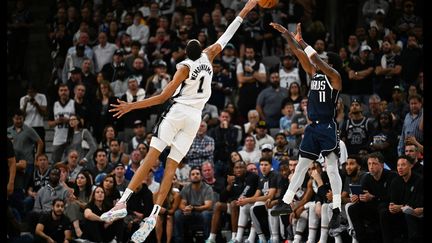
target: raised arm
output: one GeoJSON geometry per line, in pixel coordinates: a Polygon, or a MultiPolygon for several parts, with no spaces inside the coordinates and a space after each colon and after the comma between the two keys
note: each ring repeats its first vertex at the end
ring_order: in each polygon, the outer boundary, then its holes
{"type": "Polygon", "coordinates": [[[205,49],[203,52],[207,53],[209,60],[212,62],[215,56],[219,54],[226,45],[231,39],[241,24],[243,20],[249,12],[251,10],[256,6],[257,2],[257,0],[249,0],[240,12],[239,14],[232,22],[228,27],[222,36],[213,44],[205,49]]]}
{"type": "Polygon", "coordinates": [[[310,61],[303,49],[299,44],[288,31],[288,30],[281,25],[276,23],[271,22],[270,25],[277,30],[282,33],[282,35],[287,41],[291,49],[296,56],[300,62],[303,68],[307,73],[311,75],[315,74],[316,70],[312,63],[310,61]]]}
{"type": "Polygon", "coordinates": [[[139,101],[135,102],[127,102],[117,99],[119,104],[110,104],[113,108],[108,111],[112,112],[117,112],[112,116],[119,118],[125,114],[133,110],[145,108],[164,103],[167,100],[173,95],[175,91],[180,85],[189,75],[189,66],[184,65],[178,69],[175,74],[172,81],[168,83],[166,87],[163,90],[161,94],[139,101]]]}
{"type": "Polygon", "coordinates": [[[295,36],[295,39],[301,47],[302,47],[309,58],[325,75],[329,77],[333,88],[340,90],[342,89],[342,83],[340,74],[327,63],[324,61],[318,56],[316,51],[303,40],[301,32],[301,25],[299,22],[297,25],[297,32],[295,36]]]}

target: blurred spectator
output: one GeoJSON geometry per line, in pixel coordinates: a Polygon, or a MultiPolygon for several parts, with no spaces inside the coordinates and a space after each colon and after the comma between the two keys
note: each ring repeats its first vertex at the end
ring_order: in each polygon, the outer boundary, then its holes
{"type": "Polygon", "coordinates": [[[24,209],[23,213],[25,214],[31,210],[34,206],[35,199],[38,192],[41,188],[46,186],[49,184],[51,167],[49,165],[48,156],[45,154],[41,154],[36,157],[36,162],[37,166],[31,176],[29,176],[28,182],[25,189],[26,189],[27,195],[23,201],[24,209]]]}
{"type": "Polygon", "coordinates": [[[25,72],[28,43],[29,43],[30,31],[33,25],[33,15],[29,8],[26,5],[26,1],[22,0],[15,1],[15,7],[8,15],[7,25],[8,35],[8,63],[10,63],[10,69],[9,75],[12,76],[13,80],[25,80],[28,78],[26,72],[25,72]]]}
{"type": "Polygon", "coordinates": [[[398,85],[393,87],[392,94],[392,99],[390,103],[389,101],[388,107],[388,111],[390,111],[393,115],[394,116],[393,120],[396,131],[401,131],[404,118],[409,111],[409,106],[404,97],[404,89],[400,86],[398,85]]]}
{"type": "Polygon", "coordinates": [[[108,157],[108,163],[111,164],[115,165],[119,163],[121,163],[126,166],[129,161],[129,156],[126,154],[120,151],[120,147],[121,143],[120,140],[116,139],[114,139],[110,141],[110,150],[107,157],[108,157]]]}
{"type": "Polygon", "coordinates": [[[255,146],[255,147],[257,150],[261,149],[261,146],[265,144],[269,144],[273,145],[274,143],[274,138],[268,134],[268,126],[266,122],[261,120],[262,121],[259,121],[256,127],[254,137],[256,141],[255,146]]]}
{"type": "Polygon", "coordinates": [[[260,115],[260,118],[264,120],[267,124],[267,129],[278,128],[279,126],[279,120],[281,117],[281,112],[282,102],[287,96],[288,90],[284,88],[280,87],[280,81],[279,72],[275,71],[270,73],[269,79],[270,83],[270,87],[265,88],[262,92],[258,95],[256,103],[256,109],[260,115]]]}
{"type": "Polygon", "coordinates": [[[201,166],[204,161],[209,161],[213,164],[214,158],[215,142],[213,138],[207,135],[207,124],[205,121],[201,121],[200,126],[189,150],[185,157],[188,165],[192,167],[201,166]]]}
{"type": "Polygon", "coordinates": [[[86,239],[95,242],[109,242],[113,240],[115,236],[121,232],[122,221],[105,222],[100,219],[100,215],[105,212],[109,210],[110,207],[105,196],[105,192],[102,186],[98,186],[93,190],[90,201],[85,208],[84,213],[83,231],[82,239],[86,239]]]}
{"type": "Polygon", "coordinates": [[[256,100],[260,92],[264,86],[266,82],[266,72],[264,64],[257,60],[253,46],[247,46],[245,50],[245,58],[242,63],[238,63],[236,72],[239,88],[238,98],[238,102],[239,114],[242,119],[246,120],[248,111],[256,108],[256,100]]]}
{"type": "Polygon", "coordinates": [[[67,146],[65,150],[67,154],[70,149],[78,150],[79,159],[78,157],[79,164],[84,166],[88,168],[91,164],[92,157],[97,148],[97,144],[89,130],[83,127],[82,122],[79,116],[75,115],[71,115],[69,119],[69,126],[66,140],[67,146]]]}
{"type": "Polygon", "coordinates": [[[140,163],[144,157],[142,157],[140,151],[136,150],[135,150],[131,152],[130,156],[130,160],[126,169],[125,176],[126,179],[130,181],[140,165],[140,163]]]}
{"type": "Polygon", "coordinates": [[[379,121],[379,116],[382,111],[380,109],[380,105],[381,99],[377,94],[373,94],[369,97],[368,104],[368,110],[365,115],[370,123],[372,123],[374,127],[374,130],[377,129],[379,121]]]}
{"type": "Polygon", "coordinates": [[[214,139],[215,146],[214,153],[214,162],[216,169],[216,174],[220,175],[228,168],[225,164],[228,160],[231,152],[237,149],[238,145],[237,140],[239,130],[233,127],[231,123],[231,117],[228,111],[224,110],[220,112],[219,119],[219,125],[209,130],[208,135],[214,139]]]}
{"type": "MultiPolygon", "coordinates": [[[[67,52],[67,56],[69,56],[77,53],[78,49],[75,47],[79,46],[79,48],[84,49],[84,55],[88,58],[92,60],[93,60],[93,50],[88,46],[89,40],[89,36],[87,32],[83,32],[81,33],[80,33],[78,41],[75,44],[74,42],[74,46],[70,47],[67,52]]],[[[71,32],[74,33],[76,32],[71,32]]]]}
{"type": "Polygon", "coordinates": [[[373,86],[374,63],[369,58],[371,51],[370,46],[366,45],[362,45],[360,48],[359,57],[354,59],[349,65],[349,70],[348,74],[349,78],[349,89],[344,90],[344,93],[351,95],[351,100],[356,99],[361,100],[363,104],[368,104],[369,99],[369,95],[374,91],[373,86]]]}
{"type": "Polygon", "coordinates": [[[348,154],[355,154],[359,153],[360,149],[368,149],[369,146],[371,133],[374,131],[374,127],[363,114],[362,103],[358,100],[354,100],[351,102],[349,119],[345,120],[345,121],[341,128],[341,138],[347,146],[348,154]]]}
{"type": "Polygon", "coordinates": [[[411,157],[413,162],[412,163],[412,169],[411,167],[412,172],[417,174],[421,176],[422,177],[424,176],[424,172],[423,161],[421,161],[420,157],[420,153],[419,148],[417,145],[413,144],[406,144],[405,147],[404,155],[411,157]]]}
{"type": "Polygon", "coordinates": [[[132,39],[132,41],[139,41],[142,45],[146,45],[148,41],[149,35],[149,27],[140,23],[141,21],[142,15],[139,11],[135,13],[133,21],[133,24],[127,28],[126,33],[130,35],[132,39]]]}
{"type": "Polygon", "coordinates": [[[68,151],[67,160],[63,163],[68,167],[69,175],[68,182],[74,184],[77,176],[80,171],[84,168],[80,163],[78,163],[82,161],[78,161],[79,155],[77,150],[72,149],[68,151]]]}
{"type": "Polygon", "coordinates": [[[401,66],[403,67],[401,73],[402,85],[404,89],[408,89],[409,85],[415,84],[419,74],[423,67],[424,60],[423,59],[423,51],[420,47],[416,36],[412,34],[408,34],[408,37],[406,47],[402,50],[401,55],[401,66]]]}
{"type": "Polygon", "coordinates": [[[296,112],[300,110],[299,109],[301,102],[303,99],[301,92],[300,84],[296,82],[293,82],[287,87],[288,91],[288,95],[282,102],[282,104],[286,104],[288,102],[292,102],[294,106],[294,109],[296,112]]]}
{"type": "Polygon", "coordinates": [[[397,134],[393,128],[392,115],[388,112],[383,112],[378,115],[378,125],[377,129],[373,131],[371,138],[370,151],[377,151],[382,153],[385,159],[384,162],[393,170],[397,169],[396,163],[397,155],[396,147],[397,143],[397,134]]]}
{"type": "MultiPolygon", "coordinates": [[[[115,176],[114,174],[109,174],[105,176],[101,184],[101,185],[104,189],[105,193],[105,199],[108,205],[110,205],[110,207],[113,207],[120,198],[120,193],[117,187],[115,176]]],[[[112,165],[112,168],[115,168],[113,167],[117,165],[112,165]]]]}
{"type": "Polygon", "coordinates": [[[72,240],[71,223],[69,219],[64,214],[66,204],[64,200],[56,198],[52,203],[52,209],[48,214],[44,215],[40,218],[35,230],[35,242],[69,242],[69,240],[72,240]]]}
{"type": "Polygon", "coordinates": [[[107,35],[105,32],[99,32],[98,39],[99,44],[94,47],[93,46],[94,58],[95,68],[93,69],[97,72],[101,71],[104,65],[111,62],[112,58],[112,57],[117,49],[116,45],[112,43],[108,42],[107,35]]]}
{"type": "Polygon", "coordinates": [[[256,125],[257,125],[260,119],[260,118],[259,114],[257,110],[253,109],[254,110],[249,110],[248,115],[248,122],[247,122],[243,124],[243,128],[245,133],[245,135],[251,135],[255,134],[256,125]]]}
{"type": "Polygon", "coordinates": [[[167,85],[171,80],[171,75],[167,73],[167,64],[165,61],[161,60],[155,60],[152,65],[154,69],[154,75],[150,76],[147,80],[141,81],[146,83],[145,88],[147,98],[148,97],[154,96],[160,94],[162,91],[167,85]]]}
{"type": "Polygon", "coordinates": [[[217,106],[218,110],[222,110],[229,98],[232,93],[234,87],[234,83],[232,79],[228,74],[227,70],[223,67],[220,60],[215,59],[213,62],[213,70],[212,89],[212,93],[208,103],[217,106]]]}
{"type": "Polygon", "coordinates": [[[116,188],[119,192],[121,196],[129,184],[129,179],[128,181],[125,177],[125,167],[124,163],[120,162],[119,162],[115,164],[113,171],[115,178],[115,179],[116,188]]]}
{"type": "Polygon", "coordinates": [[[398,155],[403,154],[404,145],[409,137],[414,136],[417,141],[421,143],[423,142],[423,132],[419,130],[419,126],[421,119],[423,115],[423,100],[421,96],[417,95],[409,97],[409,103],[410,111],[405,116],[399,141],[398,148],[397,146],[398,151],[398,155]]]}
{"type": "Polygon", "coordinates": [[[307,110],[308,98],[304,96],[301,100],[301,102],[298,111],[300,111],[296,113],[292,119],[290,132],[291,134],[296,136],[296,147],[299,148],[305,129],[306,125],[310,123],[310,122],[307,116],[307,110]]]}
{"type": "MultiPolygon", "coordinates": [[[[24,119],[24,124],[34,129],[37,133],[43,142],[45,143],[45,137],[44,118],[47,114],[47,100],[45,94],[41,93],[38,93],[34,85],[30,83],[27,88],[27,95],[20,98],[20,110],[23,111],[24,119]]],[[[45,151],[45,145],[42,149],[42,151],[45,151]]]]}
{"type": "Polygon", "coordinates": [[[376,90],[382,99],[389,101],[391,100],[391,91],[394,86],[400,84],[400,74],[402,69],[400,56],[395,54],[391,49],[391,45],[388,41],[384,41],[382,45],[382,56],[377,58],[377,62],[375,70],[376,77],[378,81],[378,86],[376,90]]]}
{"type": "Polygon", "coordinates": [[[300,85],[301,83],[298,69],[296,66],[296,58],[289,54],[283,56],[281,62],[282,62],[279,69],[280,83],[280,87],[287,89],[289,89],[290,88],[292,83],[295,82],[299,84],[300,85]]]}
{"type": "Polygon", "coordinates": [[[94,121],[92,114],[92,107],[90,102],[86,99],[85,100],[86,92],[86,88],[83,83],[78,83],[74,88],[74,97],[75,109],[75,113],[79,118],[81,123],[80,125],[84,128],[91,129],[90,126],[94,124],[93,119],[94,121]]]}
{"type": "Polygon", "coordinates": [[[384,10],[385,13],[388,12],[389,7],[389,3],[387,1],[383,0],[368,0],[364,2],[362,6],[362,15],[364,19],[365,22],[368,23],[372,20],[375,13],[377,9],[381,9],[384,10]]]}
{"type": "Polygon", "coordinates": [[[256,141],[254,136],[252,135],[246,135],[246,136],[244,140],[244,145],[240,151],[239,152],[240,155],[243,160],[246,164],[251,163],[258,163],[261,156],[261,151],[260,153],[259,147],[256,146],[256,141]]]}
{"type": "Polygon", "coordinates": [[[17,160],[25,160],[27,164],[26,173],[28,175],[32,174],[34,167],[34,157],[40,154],[42,154],[44,143],[34,129],[24,124],[24,113],[20,110],[16,110],[13,115],[13,125],[7,128],[8,137],[12,142],[14,146],[15,155],[17,160]],[[34,152],[36,149],[36,155],[34,152]]]}
{"type": "Polygon", "coordinates": [[[414,7],[415,1],[411,0],[406,0],[404,1],[403,2],[403,15],[397,20],[395,24],[397,28],[398,34],[402,37],[400,38],[406,39],[409,32],[417,25],[422,24],[422,19],[418,16],[417,16],[414,11],[415,5],[414,7]]]}
{"type": "Polygon", "coordinates": [[[183,242],[185,230],[185,228],[189,230],[192,225],[199,225],[204,231],[203,239],[205,239],[209,237],[212,214],[212,209],[213,191],[211,187],[202,181],[202,176],[199,168],[192,168],[189,175],[191,183],[183,187],[180,193],[182,199],[178,208],[174,215],[174,232],[175,242],[183,242]]]}
{"type": "Polygon", "coordinates": [[[94,108],[93,108],[95,112],[93,116],[94,118],[93,134],[99,144],[102,139],[103,133],[103,129],[108,125],[113,125],[117,122],[109,111],[111,108],[111,104],[115,104],[117,102],[112,89],[108,81],[104,80],[99,83],[98,88],[96,94],[96,100],[94,104],[94,108]]]}
{"type": "Polygon", "coordinates": [[[111,172],[113,168],[114,165],[110,164],[108,164],[107,155],[106,151],[103,149],[101,149],[100,148],[95,151],[93,159],[94,161],[94,167],[90,169],[90,172],[95,181],[94,184],[98,184],[97,176],[100,175],[105,174],[105,175],[111,172]]]}
{"type": "Polygon", "coordinates": [[[130,153],[138,148],[138,146],[140,143],[144,143],[146,138],[146,128],[142,120],[136,120],[134,121],[133,132],[133,136],[128,142],[128,150],[126,150],[130,153]]]}
{"type": "Polygon", "coordinates": [[[109,62],[104,65],[101,70],[105,79],[111,83],[117,80],[118,79],[123,79],[126,71],[125,65],[123,57],[124,57],[124,53],[123,50],[117,49],[112,56],[112,62],[109,62]],[[124,72],[122,73],[118,74],[120,73],[118,72],[124,72]]]}

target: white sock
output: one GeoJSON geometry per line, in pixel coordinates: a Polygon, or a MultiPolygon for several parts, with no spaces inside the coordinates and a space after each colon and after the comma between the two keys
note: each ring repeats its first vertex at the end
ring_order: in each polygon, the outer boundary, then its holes
{"type": "Polygon", "coordinates": [[[258,235],[260,240],[262,241],[260,242],[267,242],[267,241],[264,234],[260,234],[258,235]]]}
{"type": "Polygon", "coordinates": [[[122,195],[122,196],[118,202],[118,203],[122,203],[124,202],[126,203],[130,197],[134,192],[131,189],[127,188],[126,188],[123,194],[122,195]]]}
{"type": "Polygon", "coordinates": [[[338,208],[339,208],[339,211],[342,212],[341,207],[341,194],[333,194],[333,209],[338,208]]]}
{"type": "Polygon", "coordinates": [[[217,239],[216,238],[216,234],[214,233],[210,233],[210,235],[208,239],[213,240],[217,239]]]}
{"type": "Polygon", "coordinates": [[[236,237],[237,232],[232,232],[232,237],[230,238],[235,239],[236,237]]]}
{"type": "MultiPolygon", "coordinates": [[[[244,228],[242,227],[238,227],[238,231],[236,236],[236,240],[240,242],[244,241],[243,240],[242,238],[244,233],[244,228]]],[[[251,229],[252,231],[252,228],[251,229]]]]}
{"type": "Polygon", "coordinates": [[[256,232],[255,227],[251,227],[250,232],[248,239],[249,242],[255,242],[255,240],[256,232]]]}
{"type": "Polygon", "coordinates": [[[152,214],[157,216],[159,214],[161,207],[160,205],[156,204],[155,203],[153,209],[151,213],[152,214]]]}

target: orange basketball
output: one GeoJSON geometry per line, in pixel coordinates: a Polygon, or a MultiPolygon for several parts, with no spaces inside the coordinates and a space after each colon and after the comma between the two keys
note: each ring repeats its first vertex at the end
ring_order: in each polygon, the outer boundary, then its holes
{"type": "Polygon", "coordinates": [[[278,3],[279,0],[259,0],[258,3],[258,5],[264,8],[271,8],[275,7],[278,3]]]}

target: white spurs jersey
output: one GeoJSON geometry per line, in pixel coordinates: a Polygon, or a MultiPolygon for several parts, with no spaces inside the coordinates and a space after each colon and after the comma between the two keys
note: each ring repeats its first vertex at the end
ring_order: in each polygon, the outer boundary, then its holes
{"type": "Polygon", "coordinates": [[[206,53],[202,53],[201,57],[194,61],[187,59],[177,64],[177,69],[181,67],[180,65],[185,65],[189,67],[189,75],[187,79],[178,87],[173,96],[173,100],[179,103],[191,106],[198,109],[202,110],[209,99],[211,95],[211,85],[213,73],[212,65],[206,53]]]}

